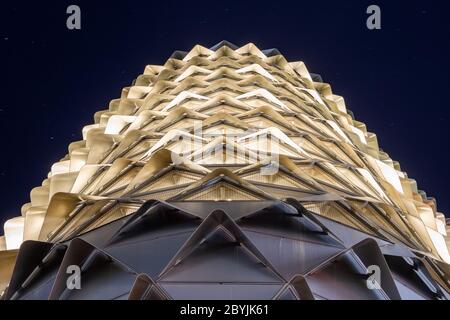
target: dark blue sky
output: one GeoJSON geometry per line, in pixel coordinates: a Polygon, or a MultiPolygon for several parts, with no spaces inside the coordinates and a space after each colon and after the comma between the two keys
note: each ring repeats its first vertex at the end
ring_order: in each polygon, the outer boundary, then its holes
{"type": "Polygon", "coordinates": [[[68,143],[81,139],[81,128],[93,122],[93,112],[106,108],[111,99],[119,97],[122,87],[127,86],[143,71],[146,64],[162,64],[174,50],[188,50],[197,43],[210,47],[224,38],[239,45],[252,42],[261,48],[278,48],[290,61],[303,60],[311,72],[321,74],[325,81],[331,84],[334,92],[345,97],[348,108],[354,112],[356,119],[366,123],[369,130],[377,134],[381,147],[400,163],[410,177],[417,179],[419,187],[438,200],[438,209],[450,215],[449,185],[450,169],[448,162],[450,67],[448,5],[443,1],[293,1],[289,2],[277,1],[181,1],[60,1],[2,3],[0,13],[1,94],[0,105],[0,126],[3,134],[0,161],[0,223],[20,213],[20,206],[29,200],[29,191],[44,179],[52,164],[66,154],[68,143]],[[80,5],[82,13],[82,31],[69,31],[66,27],[66,7],[71,4],[80,5]],[[366,8],[371,4],[378,4],[382,11],[382,31],[369,31],[366,27],[366,8]]]}

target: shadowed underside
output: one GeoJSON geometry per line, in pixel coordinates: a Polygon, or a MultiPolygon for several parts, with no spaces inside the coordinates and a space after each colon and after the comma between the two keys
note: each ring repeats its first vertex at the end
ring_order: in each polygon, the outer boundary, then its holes
{"type": "Polygon", "coordinates": [[[448,228],[443,214],[438,212],[434,199],[428,198],[388,155],[379,149],[376,135],[367,131],[364,124],[353,119],[342,98],[333,94],[329,85],[321,82],[320,76],[310,74],[302,62],[288,63],[277,49],[260,50],[251,43],[240,48],[225,41],[209,49],[197,45],[189,52],[176,51],[163,66],[149,65],[130,87],[123,89],[121,98],[111,101],[108,109],[94,114],[95,123],[83,128],[83,140],[70,144],[68,155],[53,165],[47,179],[31,192],[31,202],[23,206],[21,216],[5,223],[5,236],[0,239],[0,288],[6,299],[448,299],[450,267],[448,228]],[[73,264],[82,269],[82,290],[68,290],[66,270],[73,264]],[[374,286],[369,280],[374,265],[381,273],[374,286]]]}

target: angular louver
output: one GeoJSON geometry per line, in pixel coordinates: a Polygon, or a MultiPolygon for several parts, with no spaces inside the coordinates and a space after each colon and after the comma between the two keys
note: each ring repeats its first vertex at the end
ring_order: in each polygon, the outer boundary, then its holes
{"type": "Polygon", "coordinates": [[[303,62],[288,63],[276,48],[261,51],[251,43],[240,48],[224,41],[209,49],[198,45],[189,52],[176,51],[164,66],[148,66],[131,87],[125,88],[120,99],[112,100],[108,109],[94,114],[95,124],[83,128],[83,140],[72,143],[67,156],[55,164],[44,183],[31,191],[31,202],[22,207],[22,216],[8,221],[0,245],[0,286],[4,299],[398,299],[449,299],[450,257],[445,216],[437,211],[435,201],[427,197],[387,154],[379,149],[376,136],[346,110],[343,98],[333,94],[329,85],[321,82],[320,76],[309,74],[303,62]],[[67,268],[74,264],[82,269],[82,290],[67,289],[67,268]],[[380,271],[379,283],[370,282],[374,266],[380,271]]]}

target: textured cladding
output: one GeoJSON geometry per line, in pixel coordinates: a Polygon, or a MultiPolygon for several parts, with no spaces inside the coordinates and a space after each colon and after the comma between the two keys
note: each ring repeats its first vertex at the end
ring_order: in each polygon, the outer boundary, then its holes
{"type": "Polygon", "coordinates": [[[252,202],[184,202],[188,211],[170,203],[150,201],[136,212],[70,240],[55,244],[30,240],[26,241],[21,248],[11,282],[4,298],[10,299],[220,299],[449,299],[444,285],[445,277],[433,273],[439,268],[430,258],[397,244],[393,244],[324,218],[307,211],[297,200],[287,198],[287,202],[266,202],[255,211],[251,208],[260,201],[252,202]],[[82,290],[69,290],[65,288],[67,279],[66,266],[75,262],[83,266],[82,290]],[[380,266],[384,276],[378,289],[368,289],[366,281],[369,267],[375,264],[380,266]],[[205,218],[197,217],[196,212],[210,212],[205,218]],[[293,296],[285,293],[287,289],[293,296]]]}
{"type": "Polygon", "coordinates": [[[224,41],[209,49],[198,45],[188,52],[176,51],[163,66],[151,65],[105,109],[95,113],[94,123],[83,128],[83,140],[70,143],[67,156],[52,166],[47,178],[30,192],[30,202],[23,206],[21,216],[8,221],[0,238],[0,291],[4,299],[401,299],[448,299],[450,267],[448,227],[443,214],[437,211],[435,200],[427,197],[388,154],[380,150],[376,136],[347,109],[343,98],[332,93],[331,87],[318,76],[309,73],[303,62],[288,62],[277,49],[261,50],[251,43],[240,47],[224,41]],[[72,264],[79,265],[83,272],[83,290],[68,290],[66,267],[72,264]],[[381,282],[369,289],[367,280],[374,265],[381,269],[381,282]]]}

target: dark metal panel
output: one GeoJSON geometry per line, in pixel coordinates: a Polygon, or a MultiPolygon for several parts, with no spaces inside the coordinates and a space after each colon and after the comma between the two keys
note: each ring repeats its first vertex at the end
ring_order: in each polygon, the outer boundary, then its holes
{"type": "Polygon", "coordinates": [[[23,283],[28,277],[39,265],[50,250],[54,244],[45,242],[35,241],[25,241],[21,246],[20,250],[18,254],[16,262],[9,286],[9,287],[5,295],[5,299],[10,299],[15,292],[20,288],[23,283]]]}
{"type": "Polygon", "coordinates": [[[316,266],[342,251],[343,249],[311,242],[301,241],[295,239],[279,236],[275,236],[244,230],[244,232],[255,245],[260,252],[265,256],[279,273],[286,279],[290,279],[297,274],[305,274],[316,266]]]}
{"type": "MultiPolygon", "coordinates": [[[[211,234],[216,235],[222,241],[221,248],[228,251],[227,253],[230,254],[230,244],[232,245],[241,247],[246,250],[248,254],[252,255],[277,277],[281,278],[281,277],[266,258],[261,254],[251,242],[243,233],[234,221],[223,211],[215,211],[209,215],[187,241],[168,265],[163,272],[163,274],[168,270],[177,266],[187,257],[199,248],[203,249],[198,252],[198,254],[203,254],[208,253],[215,257],[215,252],[210,252],[206,249],[212,246],[204,246],[208,244],[205,240],[211,236],[211,234]],[[221,239],[221,238],[224,234],[226,236],[221,239]],[[219,230],[222,232],[215,232],[219,230]]],[[[235,250],[234,255],[241,251],[239,250],[235,250]]],[[[215,238],[211,243],[218,242],[215,238]]],[[[224,259],[221,257],[217,257],[217,259],[224,259]]],[[[234,261],[231,258],[230,263],[234,261]]],[[[223,263],[227,263],[225,260],[223,263]]]]}
{"type": "Polygon", "coordinates": [[[282,281],[277,275],[258,259],[246,250],[222,228],[218,228],[206,239],[199,244],[194,246],[193,250],[186,256],[182,256],[182,261],[171,265],[165,273],[160,277],[159,281],[182,282],[245,282],[249,283],[254,282],[258,282],[281,283],[282,281]]]}
{"type": "Polygon", "coordinates": [[[67,247],[66,245],[56,245],[51,250],[44,258],[40,266],[29,280],[22,284],[22,286],[26,285],[26,290],[19,290],[13,297],[13,299],[28,300],[47,300],[49,296],[55,280],[60,265],[67,247]]]}
{"type": "Polygon", "coordinates": [[[95,252],[90,260],[88,265],[84,267],[81,279],[81,289],[65,290],[59,299],[78,300],[111,300],[121,296],[129,292],[132,286],[136,276],[136,274],[129,271],[125,271],[122,267],[101,252],[95,252]]]}
{"type": "Polygon", "coordinates": [[[370,238],[374,239],[378,244],[381,247],[386,245],[390,245],[391,243],[362,232],[350,227],[320,216],[314,214],[315,217],[324,225],[329,229],[334,231],[332,232],[344,243],[347,248],[349,248],[362,241],[365,239],[370,238]]]}
{"type": "Polygon", "coordinates": [[[186,212],[182,212],[166,203],[158,202],[152,202],[152,205],[145,211],[141,210],[126,222],[111,238],[107,245],[126,241],[128,240],[134,242],[143,240],[149,238],[149,234],[162,237],[171,234],[195,229],[202,222],[199,218],[186,212]]]}
{"type": "Polygon", "coordinates": [[[344,249],[344,247],[339,242],[329,235],[323,232],[321,228],[315,225],[305,218],[298,215],[289,215],[274,209],[267,209],[263,211],[241,219],[238,221],[238,225],[245,230],[251,230],[257,232],[274,235],[281,237],[291,238],[306,241],[319,243],[344,249]]]}
{"type": "Polygon", "coordinates": [[[436,297],[438,291],[435,288],[434,292],[421,278],[418,274],[422,274],[422,278],[428,279],[428,283],[433,283],[432,278],[422,272],[427,270],[420,270],[421,262],[417,259],[406,259],[401,257],[386,255],[385,258],[387,262],[395,280],[405,286],[411,291],[415,292],[415,294],[428,299],[432,299],[436,297]]]}
{"type": "Polygon", "coordinates": [[[130,217],[131,216],[126,216],[95,229],[94,229],[83,234],[77,236],[77,238],[85,240],[86,242],[91,243],[97,247],[104,247],[111,237],[126,224],[130,217]]]}
{"type": "Polygon", "coordinates": [[[235,283],[231,284],[225,283],[221,284],[217,283],[167,283],[163,282],[159,284],[176,300],[184,299],[185,300],[270,300],[282,286],[281,284],[243,284],[235,283]]]}
{"type": "Polygon", "coordinates": [[[59,299],[67,287],[66,282],[69,276],[71,276],[67,274],[67,268],[71,265],[76,265],[81,267],[91,254],[95,251],[95,247],[91,245],[83,240],[77,238],[71,241],[62,261],[57,274],[54,285],[50,294],[49,297],[50,300],[55,300],[59,299]]]}
{"type": "Polygon", "coordinates": [[[389,297],[390,299],[395,300],[400,300],[401,298],[395,283],[388,265],[376,241],[369,238],[359,243],[352,247],[353,252],[355,252],[358,257],[364,264],[367,268],[370,266],[378,266],[380,269],[380,282],[380,286],[389,297]]]}
{"type": "Polygon", "coordinates": [[[293,291],[294,290],[291,286],[287,285],[272,299],[275,300],[299,300],[296,296],[293,291]]]}
{"type": "Polygon", "coordinates": [[[378,300],[383,299],[376,290],[372,290],[368,289],[365,277],[361,274],[348,262],[343,255],[336,260],[332,261],[320,269],[310,274],[306,277],[309,286],[314,294],[330,300],[378,300]]]}
{"type": "Polygon", "coordinates": [[[402,300],[426,300],[427,298],[411,288],[406,284],[400,281],[396,280],[395,281],[395,282],[402,300]]]}
{"type": "Polygon", "coordinates": [[[159,285],[154,282],[147,274],[141,274],[137,276],[132,288],[129,294],[128,300],[166,300],[170,297],[161,289],[159,285]]]}
{"type": "Polygon", "coordinates": [[[299,296],[300,300],[315,300],[314,295],[313,295],[309,286],[306,280],[303,276],[299,275],[296,275],[289,283],[289,284],[294,290],[298,298],[299,296]]]}
{"type": "MultiPolygon", "coordinates": [[[[122,261],[138,272],[142,273],[146,273],[152,277],[157,277],[163,270],[190,236],[192,232],[182,232],[184,233],[166,236],[160,238],[153,235],[152,239],[141,240],[138,242],[132,242],[128,241],[124,244],[117,244],[104,249],[107,253],[122,261]]],[[[150,238],[151,234],[147,236],[150,238]]]]}

